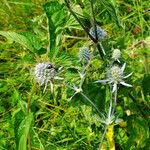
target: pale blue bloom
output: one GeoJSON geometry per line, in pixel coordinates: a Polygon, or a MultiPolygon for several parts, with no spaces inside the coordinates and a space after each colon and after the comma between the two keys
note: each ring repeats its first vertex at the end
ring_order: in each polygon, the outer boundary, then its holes
{"type": "Polygon", "coordinates": [[[47,87],[48,83],[49,83],[51,88],[51,92],[53,92],[53,80],[60,80],[64,79],[57,76],[58,72],[57,73],[55,66],[50,63],[38,63],[35,67],[34,72],[34,76],[36,81],[40,86],[45,85],[43,92],[44,93],[47,87]]]}
{"type": "MultiPolygon", "coordinates": [[[[97,25],[96,24],[96,29],[98,40],[104,40],[106,36],[106,32],[100,27],[97,25]]],[[[92,37],[96,39],[95,28],[93,27],[91,27],[90,32],[88,33],[90,33],[92,37]]]]}
{"type": "Polygon", "coordinates": [[[105,83],[112,84],[113,87],[112,92],[115,92],[117,89],[117,85],[121,84],[121,85],[129,87],[132,87],[132,85],[125,83],[124,79],[125,79],[131,76],[133,74],[131,73],[126,76],[124,76],[124,72],[123,74],[126,64],[125,62],[124,65],[120,68],[119,66],[115,65],[111,67],[107,73],[107,78],[104,80],[99,80],[94,83],[105,83]]]}

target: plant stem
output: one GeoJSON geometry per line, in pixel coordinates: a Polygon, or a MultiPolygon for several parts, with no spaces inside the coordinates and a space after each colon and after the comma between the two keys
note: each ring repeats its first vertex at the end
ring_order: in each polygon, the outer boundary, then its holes
{"type": "MultiPolygon", "coordinates": [[[[68,0],[65,0],[66,5],[68,9],[70,12],[81,26],[87,34],[92,41],[96,44],[97,44],[97,48],[99,52],[100,56],[102,59],[103,60],[104,60],[102,51],[100,45],[98,43],[98,38],[99,37],[95,38],[90,34],[88,30],[83,24],[74,12],[71,8],[69,3],[68,0]]],[[[95,22],[94,20],[95,24],[95,26],[94,24],[95,28],[96,34],[94,35],[97,35],[96,26],[96,21],[94,18],[95,22]]],[[[93,16],[94,16],[93,8],[93,4],[91,1],[92,6],[91,4],[92,8],[93,16]]]]}
{"type": "Polygon", "coordinates": [[[77,16],[73,11],[71,8],[69,3],[68,0],[65,0],[66,5],[68,9],[70,12],[81,26],[88,35],[93,42],[95,43],[99,42],[94,38],[93,37],[85,27],[77,16]]]}
{"type": "Polygon", "coordinates": [[[91,7],[92,17],[93,19],[93,23],[95,35],[96,40],[98,41],[98,37],[97,33],[96,22],[94,11],[93,2],[94,1],[90,0],[91,7]]]}
{"type": "MultiPolygon", "coordinates": [[[[98,37],[97,30],[96,21],[94,11],[93,1],[91,0],[90,1],[91,6],[92,18],[93,18],[92,23],[94,28],[95,36],[96,41],[98,41],[98,37]]],[[[97,44],[97,48],[102,59],[103,60],[104,60],[104,56],[103,53],[105,54],[105,52],[103,52],[103,51],[103,47],[101,45],[97,44]]]]}
{"type": "MultiPolygon", "coordinates": [[[[105,136],[109,125],[111,124],[111,122],[113,115],[114,112],[113,112],[115,108],[113,109],[112,105],[113,107],[112,99],[112,87],[110,84],[110,101],[108,114],[108,118],[107,118],[109,122],[107,123],[109,124],[106,124],[105,128],[101,141],[99,145],[99,150],[101,149],[105,136]]],[[[115,99],[114,102],[116,106],[117,91],[115,93],[115,99]]]]}
{"type": "Polygon", "coordinates": [[[101,149],[103,142],[104,139],[108,128],[108,124],[107,126],[106,124],[104,132],[102,136],[101,141],[99,145],[99,149],[97,150],[101,150],[101,149]]]}
{"type": "Polygon", "coordinates": [[[146,74],[149,74],[150,76],[150,69],[148,61],[148,56],[145,52],[144,55],[144,65],[146,74]]]}
{"type": "Polygon", "coordinates": [[[102,114],[94,103],[82,92],[80,92],[81,95],[94,107],[98,113],[98,114],[104,118],[105,116],[102,114]]]}
{"type": "Polygon", "coordinates": [[[115,109],[117,102],[117,88],[116,88],[114,100],[114,104],[111,116],[113,116],[115,111],[115,109]]]}
{"type": "Polygon", "coordinates": [[[112,86],[110,84],[110,104],[109,109],[108,118],[109,120],[112,116],[112,86]]]}
{"type": "Polygon", "coordinates": [[[32,150],[31,141],[30,131],[29,130],[28,137],[28,150],[32,150]]]}

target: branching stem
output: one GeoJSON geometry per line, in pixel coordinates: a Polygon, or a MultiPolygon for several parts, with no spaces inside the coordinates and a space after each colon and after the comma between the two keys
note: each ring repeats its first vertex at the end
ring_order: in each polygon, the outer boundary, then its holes
{"type": "Polygon", "coordinates": [[[81,95],[94,107],[98,113],[98,114],[104,118],[105,116],[101,113],[97,107],[92,101],[93,100],[91,100],[82,92],[80,92],[81,95]]]}
{"type": "Polygon", "coordinates": [[[113,108],[112,95],[112,87],[110,84],[110,101],[108,115],[107,121],[108,121],[106,124],[104,132],[102,136],[101,141],[99,145],[99,149],[97,150],[101,150],[102,145],[106,134],[107,130],[109,126],[112,122],[112,119],[114,114],[115,108],[117,101],[117,88],[115,92],[114,102],[114,106],[113,108]]]}

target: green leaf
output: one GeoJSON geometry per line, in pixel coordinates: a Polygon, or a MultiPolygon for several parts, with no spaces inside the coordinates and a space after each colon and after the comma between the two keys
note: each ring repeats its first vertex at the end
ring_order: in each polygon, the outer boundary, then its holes
{"type": "Polygon", "coordinates": [[[33,113],[29,113],[21,123],[19,129],[18,133],[19,133],[20,136],[18,137],[20,137],[18,150],[26,150],[28,134],[30,129],[31,123],[33,119],[33,113]]]}
{"type": "Polygon", "coordinates": [[[57,5],[59,4],[56,2],[49,2],[48,4],[47,2],[44,6],[44,9],[48,18],[49,32],[50,35],[49,36],[50,40],[49,38],[50,45],[49,50],[49,57],[52,58],[53,58],[55,52],[56,42],[56,33],[55,35],[56,28],[54,23],[52,19],[52,15],[57,11],[59,7],[57,5]]]}
{"type": "Polygon", "coordinates": [[[120,28],[121,24],[120,19],[118,13],[117,7],[115,2],[110,0],[103,0],[101,1],[107,11],[111,17],[114,22],[116,22],[116,23],[120,28]]]}
{"type": "MultiPolygon", "coordinates": [[[[38,35],[35,35],[29,32],[24,32],[20,34],[24,36],[27,38],[28,42],[30,42],[30,43],[34,49],[37,50],[41,49],[41,45],[40,40],[37,36],[38,35]]],[[[35,51],[35,52],[36,52],[37,51],[35,51]]]]}
{"type": "Polygon", "coordinates": [[[34,51],[34,48],[32,44],[29,40],[29,38],[28,40],[25,36],[15,32],[9,31],[0,31],[0,35],[1,35],[7,38],[8,40],[17,42],[18,43],[30,50],[33,51],[34,51]]]}
{"type": "Polygon", "coordinates": [[[58,40],[56,44],[56,38],[59,34],[63,34],[62,33],[59,29],[59,33],[57,29],[58,28],[62,27],[61,28],[61,30],[63,30],[63,26],[64,28],[66,22],[65,19],[66,18],[65,11],[63,9],[63,5],[58,3],[57,1],[52,1],[47,3],[43,6],[46,13],[48,19],[49,33],[49,40],[50,44],[49,49],[49,56],[51,59],[56,57],[54,56],[58,55],[57,54],[59,50],[57,43],[59,44],[58,40]]]}
{"type": "Polygon", "coordinates": [[[40,40],[37,36],[33,34],[28,32],[18,33],[10,31],[0,31],[0,35],[1,35],[7,38],[7,40],[18,43],[24,47],[28,49],[33,52],[36,52],[37,54],[37,50],[41,49],[41,45],[40,40]]]}

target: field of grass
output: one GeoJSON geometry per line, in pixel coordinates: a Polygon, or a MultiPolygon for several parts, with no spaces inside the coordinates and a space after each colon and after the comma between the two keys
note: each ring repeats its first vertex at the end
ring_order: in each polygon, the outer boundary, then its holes
{"type": "Polygon", "coordinates": [[[44,0],[1,0],[0,3],[0,150],[150,150],[150,4],[148,0],[44,0]]]}

